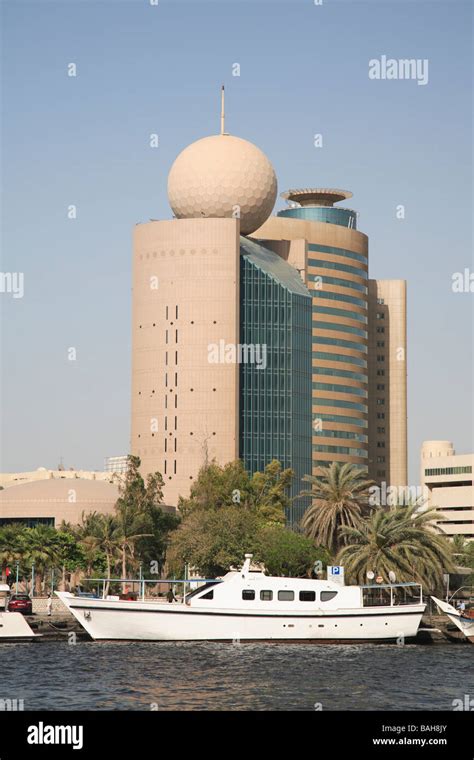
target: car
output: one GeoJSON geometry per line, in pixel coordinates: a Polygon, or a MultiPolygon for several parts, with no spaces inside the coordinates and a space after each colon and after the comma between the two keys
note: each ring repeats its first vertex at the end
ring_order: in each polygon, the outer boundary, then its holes
{"type": "Polygon", "coordinates": [[[12,595],[8,604],[8,611],[13,612],[19,612],[25,615],[31,615],[33,611],[32,608],[32,600],[28,594],[15,594],[12,595]]]}

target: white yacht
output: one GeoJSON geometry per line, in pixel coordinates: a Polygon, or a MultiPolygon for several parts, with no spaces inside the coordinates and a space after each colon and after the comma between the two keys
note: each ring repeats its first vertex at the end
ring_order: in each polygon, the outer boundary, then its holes
{"type": "Polygon", "coordinates": [[[437,605],[464,634],[468,640],[470,642],[474,644],[474,609],[468,609],[458,610],[450,604],[432,596],[432,598],[437,605]]]}
{"type": "Polygon", "coordinates": [[[65,592],[55,592],[94,640],[211,641],[302,641],[315,642],[384,641],[415,637],[425,608],[421,586],[416,583],[361,586],[348,586],[332,581],[267,576],[250,568],[252,555],[246,555],[242,570],[229,572],[221,578],[213,580],[185,595],[182,603],[154,599],[122,600],[117,597],[89,598],[65,592]]]}

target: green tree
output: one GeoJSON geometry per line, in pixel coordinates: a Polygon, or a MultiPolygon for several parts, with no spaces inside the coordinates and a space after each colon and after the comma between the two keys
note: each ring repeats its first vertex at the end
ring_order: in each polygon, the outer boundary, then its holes
{"type": "Polygon", "coordinates": [[[34,527],[25,529],[24,556],[25,563],[29,567],[34,564],[35,568],[35,592],[40,593],[46,569],[56,566],[58,562],[56,538],[56,528],[43,525],[37,525],[34,527]]]}
{"type": "Polygon", "coordinates": [[[280,463],[274,460],[267,465],[263,472],[257,472],[250,476],[240,459],[221,466],[214,461],[204,465],[192,485],[189,498],[179,498],[179,513],[184,519],[195,510],[208,509],[220,509],[227,506],[236,505],[257,510],[263,519],[269,522],[284,524],[285,520],[285,511],[290,503],[288,492],[293,476],[291,469],[283,470],[280,463]]]}
{"type": "Polygon", "coordinates": [[[424,511],[416,504],[405,507],[379,508],[357,526],[343,526],[341,531],[348,543],[340,550],[337,561],[345,566],[346,574],[358,583],[364,583],[367,571],[371,570],[388,581],[389,572],[393,570],[399,582],[407,582],[415,580],[433,590],[443,585],[443,573],[454,570],[452,559],[452,548],[448,540],[436,531],[434,522],[439,516],[434,510],[424,511]]]}
{"type": "Polygon", "coordinates": [[[136,557],[136,547],[141,539],[153,537],[153,532],[155,513],[163,499],[163,479],[160,473],[156,472],[148,475],[145,482],[139,471],[141,462],[139,457],[129,455],[128,460],[128,468],[124,479],[119,482],[119,497],[116,504],[116,516],[118,531],[118,538],[121,547],[122,567],[122,577],[126,579],[128,564],[135,569],[139,561],[136,557]]]}
{"type": "Polygon", "coordinates": [[[307,475],[302,478],[312,486],[309,490],[302,490],[300,495],[311,497],[312,503],[303,516],[301,526],[305,535],[312,539],[319,545],[325,546],[330,552],[335,554],[345,541],[345,537],[341,529],[345,527],[357,528],[361,526],[363,513],[368,504],[369,488],[375,483],[368,479],[365,472],[356,466],[348,463],[344,464],[334,462],[328,467],[319,467],[319,475],[307,475]]]}
{"type": "Polygon", "coordinates": [[[168,555],[171,571],[180,578],[186,561],[202,576],[210,578],[225,574],[232,565],[241,566],[246,552],[254,552],[258,547],[258,531],[261,523],[255,510],[235,505],[218,509],[207,509],[193,510],[172,535],[168,555]]]}
{"type": "Polygon", "coordinates": [[[330,561],[329,553],[322,547],[316,547],[312,540],[300,534],[281,526],[264,526],[260,531],[258,537],[258,546],[255,553],[255,559],[263,563],[269,575],[292,577],[311,577],[315,570],[316,563],[320,563],[321,571],[330,561]]]}

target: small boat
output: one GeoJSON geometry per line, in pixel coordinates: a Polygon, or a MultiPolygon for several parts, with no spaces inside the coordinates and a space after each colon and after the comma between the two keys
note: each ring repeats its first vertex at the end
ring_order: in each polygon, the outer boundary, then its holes
{"type": "Polygon", "coordinates": [[[261,570],[251,569],[252,555],[246,555],[242,569],[228,572],[225,576],[212,580],[184,595],[182,602],[169,602],[165,599],[124,599],[118,597],[88,598],[67,592],[55,592],[77,620],[94,640],[207,641],[246,641],[365,642],[405,640],[415,637],[425,608],[421,585],[414,583],[359,586],[347,586],[338,581],[266,576],[261,570]]]}
{"type": "Polygon", "coordinates": [[[0,612],[0,643],[12,642],[31,641],[35,639],[41,638],[41,634],[35,634],[24,617],[22,613],[16,612],[10,612],[0,612]]]}
{"type": "Polygon", "coordinates": [[[474,609],[458,610],[450,604],[433,596],[431,597],[442,612],[444,612],[457,627],[466,637],[471,643],[474,643],[474,609]]]}

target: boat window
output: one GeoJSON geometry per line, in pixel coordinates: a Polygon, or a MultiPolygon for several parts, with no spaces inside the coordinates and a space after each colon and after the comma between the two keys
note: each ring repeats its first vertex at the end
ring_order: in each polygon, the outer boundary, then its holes
{"type": "Polygon", "coordinates": [[[305,602],[314,602],[316,598],[316,593],[313,591],[300,591],[299,594],[299,600],[305,602]]]}
{"type": "Polygon", "coordinates": [[[285,590],[280,590],[282,591],[278,591],[278,600],[281,601],[293,601],[294,599],[294,593],[293,591],[285,590]]]}
{"type": "MultiPolygon", "coordinates": [[[[391,602],[390,589],[385,587],[370,586],[363,589],[363,606],[390,606],[391,602]]],[[[399,603],[398,601],[393,603],[399,603]]]]}
{"type": "Polygon", "coordinates": [[[270,590],[264,590],[260,591],[260,600],[265,601],[271,601],[273,598],[273,592],[270,590]]]}
{"type": "Polygon", "coordinates": [[[254,600],[255,598],[255,591],[253,590],[243,590],[242,593],[242,599],[245,600],[254,600]]]}
{"type": "Polygon", "coordinates": [[[321,602],[326,602],[331,600],[336,596],[338,592],[334,591],[322,591],[320,595],[320,598],[321,602]]]}
{"type": "MultiPolygon", "coordinates": [[[[194,589],[194,590],[189,593],[186,594],[186,602],[187,602],[192,598],[201,593],[206,589],[208,589],[214,586],[220,582],[221,581],[211,581],[194,589]]],[[[200,597],[203,598],[205,597],[200,597]]]]}
{"type": "Polygon", "coordinates": [[[213,596],[214,590],[212,589],[205,594],[198,598],[208,600],[213,599],[213,596]]]}

